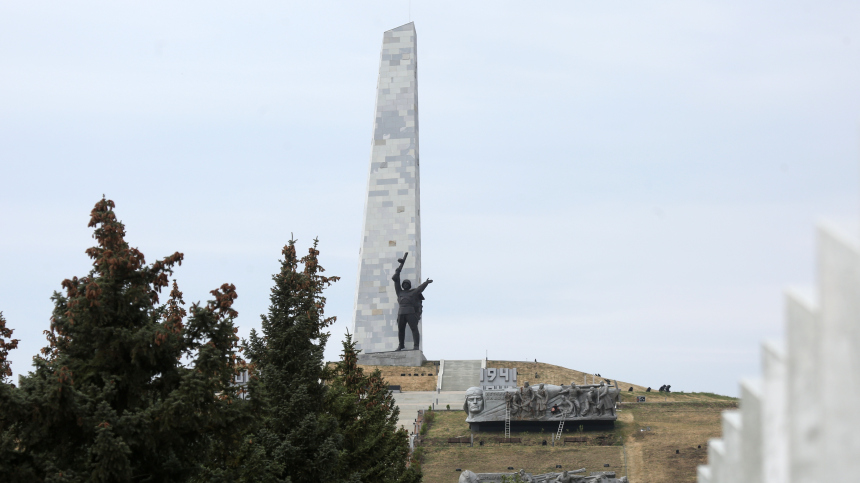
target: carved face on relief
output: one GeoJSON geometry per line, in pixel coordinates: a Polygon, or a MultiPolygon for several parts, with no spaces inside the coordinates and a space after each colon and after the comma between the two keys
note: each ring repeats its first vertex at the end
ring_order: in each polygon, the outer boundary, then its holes
{"type": "Polygon", "coordinates": [[[478,483],[479,481],[478,476],[473,472],[468,470],[464,470],[461,474],[458,480],[461,483],[478,483]]]}
{"type": "Polygon", "coordinates": [[[464,404],[464,410],[471,416],[481,412],[484,408],[484,403],[483,390],[478,387],[473,387],[466,391],[466,400],[464,404]]]}

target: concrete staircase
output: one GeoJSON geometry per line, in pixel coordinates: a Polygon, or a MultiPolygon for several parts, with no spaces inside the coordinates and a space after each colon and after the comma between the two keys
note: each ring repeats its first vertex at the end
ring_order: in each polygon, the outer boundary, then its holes
{"type": "Polygon", "coordinates": [[[445,360],[442,374],[441,391],[464,391],[473,386],[479,386],[480,382],[481,360],[445,360]]]}

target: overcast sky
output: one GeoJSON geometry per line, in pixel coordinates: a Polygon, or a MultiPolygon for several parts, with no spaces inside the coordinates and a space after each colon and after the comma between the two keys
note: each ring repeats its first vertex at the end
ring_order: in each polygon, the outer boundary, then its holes
{"type": "Polygon", "coordinates": [[[418,38],[423,274],[436,282],[425,292],[424,347],[429,359],[534,359],[654,387],[736,394],[739,377],[759,374],[759,343],[783,333],[783,289],[814,284],[815,224],[823,218],[860,218],[860,3],[852,1],[456,2],[402,1],[381,2],[1,2],[0,15],[0,307],[22,345],[11,356],[16,375],[29,370],[31,359],[44,344],[52,306],[49,297],[63,279],[87,274],[91,263],[83,251],[93,245],[88,212],[103,194],[115,201],[131,245],[139,247],[150,262],[179,250],[187,257],[175,274],[188,302],[208,299],[208,291],[227,281],[237,285],[240,335],[260,325],[282,248],[293,232],[303,252],[318,235],[323,266],[343,279],[328,291],[327,314],[338,316],[325,357],[337,359],[343,335],[351,323],[382,32],[415,20],[418,38]]]}

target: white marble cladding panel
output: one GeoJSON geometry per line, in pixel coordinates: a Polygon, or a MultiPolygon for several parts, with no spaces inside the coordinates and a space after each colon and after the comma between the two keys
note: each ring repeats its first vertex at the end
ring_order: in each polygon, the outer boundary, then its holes
{"type": "MultiPolygon", "coordinates": [[[[354,323],[353,330],[358,349],[366,353],[396,350],[398,340],[397,319],[397,302],[391,277],[397,265],[396,259],[410,252],[401,275],[402,280],[410,280],[415,287],[421,280],[420,216],[416,34],[413,22],[384,33],[381,54],[367,191],[354,310],[354,323]]],[[[413,344],[411,332],[407,327],[405,346],[410,349],[413,344]]],[[[422,328],[419,322],[419,334],[422,328]]]]}

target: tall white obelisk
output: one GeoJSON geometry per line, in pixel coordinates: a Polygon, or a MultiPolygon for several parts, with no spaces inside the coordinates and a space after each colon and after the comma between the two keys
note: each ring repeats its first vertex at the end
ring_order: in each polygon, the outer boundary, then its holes
{"type": "MultiPolygon", "coordinates": [[[[366,354],[396,350],[398,342],[397,313],[398,306],[391,277],[405,251],[410,252],[401,275],[402,280],[410,280],[415,288],[421,281],[421,266],[418,119],[416,36],[415,25],[411,22],[384,33],[380,62],[370,164],[364,215],[354,310],[353,332],[358,347],[366,354]]],[[[408,349],[413,346],[412,334],[407,326],[405,344],[408,349]]]]}

